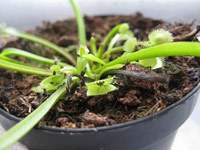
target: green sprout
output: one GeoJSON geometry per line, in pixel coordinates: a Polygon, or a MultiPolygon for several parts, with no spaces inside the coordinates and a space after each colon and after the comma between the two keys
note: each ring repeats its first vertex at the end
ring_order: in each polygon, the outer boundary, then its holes
{"type": "Polygon", "coordinates": [[[87,43],[86,36],[86,32],[84,20],[79,9],[77,4],[75,0],[70,0],[72,6],[75,14],[78,27],[79,41],[80,45],[86,45],[87,43]]]}
{"type": "Polygon", "coordinates": [[[79,41],[77,53],[78,56],[76,60],[74,58],[70,53],[65,51],[65,48],[58,46],[55,44],[46,40],[31,34],[17,30],[13,28],[5,26],[0,26],[0,33],[14,36],[40,44],[51,49],[61,55],[66,62],[71,62],[69,64],[56,60],[37,55],[20,49],[12,48],[5,48],[0,54],[0,68],[1,68],[27,74],[42,76],[44,78],[38,86],[31,89],[36,93],[41,93],[46,92],[52,95],[46,100],[33,112],[6,132],[0,136],[0,150],[6,149],[19,140],[30,131],[61,98],[67,94],[70,88],[80,86],[85,86],[87,89],[87,96],[91,96],[104,95],[118,89],[115,84],[117,79],[113,75],[105,76],[111,71],[116,71],[123,68],[126,63],[135,63],[144,67],[150,67],[154,70],[163,66],[165,57],[172,56],[193,56],[200,57],[200,42],[173,42],[172,34],[162,29],[154,31],[149,34],[149,41],[140,41],[135,37],[133,32],[130,29],[128,23],[123,23],[115,26],[105,37],[100,46],[97,46],[96,39],[91,36],[89,43],[86,39],[86,31],[84,21],[76,3],[75,0],[70,0],[76,16],[79,36],[79,41]],[[21,61],[16,60],[14,56],[36,62],[43,65],[34,66],[21,61]],[[137,49],[142,45],[143,49],[137,49]]]}

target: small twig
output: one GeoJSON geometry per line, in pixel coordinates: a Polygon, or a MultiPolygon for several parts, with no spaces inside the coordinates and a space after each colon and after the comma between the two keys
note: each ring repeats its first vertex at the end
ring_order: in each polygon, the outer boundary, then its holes
{"type": "Polygon", "coordinates": [[[69,94],[71,91],[71,86],[70,88],[71,82],[73,77],[77,77],[78,78],[81,80],[81,83],[79,84],[84,85],[84,81],[83,77],[77,74],[72,74],[68,76],[67,79],[67,87],[69,94]]]}
{"type": "Polygon", "coordinates": [[[161,101],[159,101],[145,113],[144,116],[146,116],[150,114],[155,112],[158,108],[161,103],[161,101]]]}
{"type": "Polygon", "coordinates": [[[178,36],[174,38],[174,41],[183,41],[191,39],[197,34],[200,32],[200,25],[199,25],[195,28],[197,29],[195,29],[189,33],[185,35],[178,36]]]}
{"type": "Polygon", "coordinates": [[[153,82],[163,82],[168,83],[170,79],[170,77],[166,75],[153,74],[149,73],[142,73],[133,71],[121,70],[112,70],[114,71],[110,71],[103,75],[106,76],[112,74],[121,74],[123,75],[132,77],[138,79],[143,80],[147,80],[153,82]]]}

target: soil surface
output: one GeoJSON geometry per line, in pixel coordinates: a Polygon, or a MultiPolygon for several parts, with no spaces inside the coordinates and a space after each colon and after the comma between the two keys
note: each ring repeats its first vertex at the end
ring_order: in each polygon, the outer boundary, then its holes
{"type": "MultiPolygon", "coordinates": [[[[57,103],[39,124],[41,126],[51,126],[65,128],[88,128],[113,125],[137,119],[159,111],[178,101],[194,88],[200,81],[200,59],[192,57],[170,57],[166,59],[166,63],[163,69],[152,70],[135,65],[125,64],[123,69],[153,75],[157,74],[169,77],[169,82],[160,82],[153,78],[151,81],[143,80],[118,74],[117,77],[118,81],[115,86],[118,86],[118,91],[113,92],[103,96],[89,97],[86,96],[86,89],[84,86],[81,88],[77,88],[74,92],[67,95],[57,103]]],[[[31,91],[31,88],[38,85],[42,78],[37,76],[25,75],[10,71],[6,71],[0,68],[0,107],[10,113],[20,118],[26,117],[30,113],[36,109],[43,101],[48,98],[49,94],[36,94],[31,91]]],[[[94,36],[99,42],[106,35],[111,28],[119,23],[128,23],[138,39],[143,40],[147,39],[148,33],[155,29],[162,28],[168,29],[179,40],[192,31],[193,22],[185,24],[180,23],[170,24],[164,22],[160,20],[155,20],[145,17],[138,13],[130,16],[85,17],[87,28],[87,38],[94,36]]],[[[71,52],[75,54],[76,45],[78,42],[76,24],[72,18],[71,20],[58,21],[54,23],[44,22],[43,27],[38,27],[30,32],[50,40],[61,46],[66,47],[72,44],[71,52]]],[[[39,45],[23,40],[13,38],[6,42],[0,41],[1,50],[3,47],[14,47],[22,49],[41,55],[52,58],[54,54],[52,51],[39,45]]],[[[194,35],[183,40],[196,40],[194,35]]]]}

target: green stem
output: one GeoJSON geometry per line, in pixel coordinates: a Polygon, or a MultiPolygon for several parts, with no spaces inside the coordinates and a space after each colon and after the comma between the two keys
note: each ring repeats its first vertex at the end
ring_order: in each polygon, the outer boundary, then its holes
{"type": "MultiPolygon", "coordinates": [[[[124,24],[120,24],[118,25],[113,28],[112,29],[107,35],[104,40],[102,44],[103,46],[103,53],[105,51],[105,47],[106,49],[109,43],[112,39],[114,36],[114,35],[118,33],[120,29],[124,24]]],[[[100,51],[100,50],[101,49],[97,50],[100,51]]]]}
{"type": "Polygon", "coordinates": [[[97,52],[96,41],[94,37],[91,37],[90,41],[90,45],[92,54],[96,56],[97,54],[97,52]]]}
{"type": "Polygon", "coordinates": [[[123,52],[124,48],[123,46],[119,46],[121,47],[117,47],[110,50],[110,54],[114,54],[118,53],[123,52]]]}
{"type": "Polygon", "coordinates": [[[80,45],[86,45],[87,43],[86,36],[86,32],[84,20],[81,14],[77,4],[75,0],[70,0],[72,6],[76,17],[76,20],[78,28],[79,39],[80,45]]]}
{"type": "MultiPolygon", "coordinates": [[[[120,47],[116,47],[110,50],[111,51],[106,51],[106,54],[105,52],[103,57],[106,57],[104,56],[118,53],[123,52],[124,48],[123,46],[118,46],[120,47]]],[[[149,47],[152,46],[149,42],[150,41],[146,41],[142,42],[137,42],[137,45],[141,45],[149,47]]]]}
{"type": "Polygon", "coordinates": [[[26,66],[31,66],[29,65],[24,63],[13,59],[7,57],[2,55],[0,55],[0,59],[10,62],[17,64],[23,65],[26,66]]]}
{"type": "Polygon", "coordinates": [[[68,53],[73,51],[77,51],[75,50],[78,49],[78,45],[69,45],[69,46],[62,49],[68,53]]]}
{"type": "MultiPolygon", "coordinates": [[[[115,54],[118,53],[123,52],[124,48],[123,46],[118,46],[120,47],[116,47],[110,50],[105,52],[103,56],[103,58],[107,55],[115,54]]],[[[150,41],[146,41],[142,42],[137,42],[137,45],[141,45],[149,47],[152,46],[149,42],[150,41]]]]}
{"type": "Polygon", "coordinates": [[[124,48],[123,46],[119,46],[121,47],[117,47],[105,52],[103,56],[104,59],[107,55],[115,54],[118,53],[123,52],[124,48]]]}
{"type": "Polygon", "coordinates": [[[56,103],[66,92],[66,86],[62,86],[55,92],[44,102],[34,111],[29,115],[21,121],[6,132],[1,135],[0,138],[0,150],[3,150],[8,148],[13,144],[19,140],[25,135],[41,120],[56,103]]]}
{"type": "Polygon", "coordinates": [[[18,64],[11,62],[1,59],[0,60],[0,68],[2,68],[15,71],[28,74],[31,74],[43,76],[51,76],[52,74],[53,73],[49,71],[49,70],[37,68],[35,67],[27,66],[20,64],[18,64]]]}
{"type": "Polygon", "coordinates": [[[101,44],[97,52],[97,56],[98,58],[102,58],[102,57],[104,50],[104,46],[102,45],[101,44]]]}
{"type": "MultiPolygon", "coordinates": [[[[42,62],[40,63],[51,65],[55,64],[55,60],[50,59],[40,56],[36,55],[26,51],[14,48],[6,48],[8,49],[4,49],[2,53],[0,55],[7,56],[12,56],[12,55],[16,56],[20,56],[26,58],[30,60],[33,60],[37,62],[42,62]]],[[[60,62],[57,63],[61,65],[61,66],[65,66],[67,64],[60,62]]]]}
{"type": "Polygon", "coordinates": [[[152,46],[152,44],[148,41],[141,41],[137,42],[137,45],[140,45],[148,47],[152,46]]]}
{"type": "Polygon", "coordinates": [[[51,49],[60,54],[70,61],[71,63],[75,65],[76,63],[72,56],[70,54],[63,50],[64,49],[51,42],[47,40],[25,32],[19,31],[13,28],[9,27],[2,27],[1,29],[0,27],[0,32],[1,32],[15,36],[21,38],[37,43],[47,47],[51,49]]]}
{"type": "Polygon", "coordinates": [[[172,43],[168,43],[143,49],[139,51],[131,53],[128,54],[118,58],[108,63],[96,71],[98,71],[98,72],[107,67],[112,66],[118,64],[123,64],[128,62],[132,62],[132,61],[145,59],[150,58],[158,57],[177,56],[195,56],[199,57],[200,55],[200,43],[198,42],[174,42],[172,43]]]}

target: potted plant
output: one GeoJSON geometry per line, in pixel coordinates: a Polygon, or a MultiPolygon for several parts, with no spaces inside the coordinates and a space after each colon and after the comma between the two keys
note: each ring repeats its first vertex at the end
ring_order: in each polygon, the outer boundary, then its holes
{"type": "MultiPolygon", "coordinates": [[[[100,45],[98,45],[98,39],[91,37],[88,43],[86,39],[86,34],[84,21],[74,0],[71,1],[76,17],[79,36],[79,46],[76,45],[78,57],[74,60],[74,55],[70,52],[70,48],[63,48],[40,37],[16,30],[16,29],[2,25],[0,29],[2,33],[25,39],[42,45],[51,49],[62,56],[58,59],[52,59],[41,56],[15,48],[4,48],[0,55],[0,67],[6,69],[26,74],[37,75],[36,79],[33,78],[29,79],[31,86],[39,80],[43,80],[32,88],[31,98],[38,98],[42,101],[37,105],[37,101],[31,101],[32,105],[23,100],[23,106],[28,106],[30,114],[19,122],[19,118],[14,117],[6,112],[7,107],[2,106],[5,110],[0,109],[1,115],[2,125],[7,129],[16,124],[4,134],[0,136],[0,149],[5,149],[17,141],[21,139],[24,144],[31,149],[155,149],[169,148],[177,129],[188,117],[196,102],[199,88],[199,70],[198,58],[194,58],[200,56],[200,42],[179,42],[185,39],[193,38],[199,32],[199,27],[190,33],[180,37],[173,37],[172,34],[164,29],[156,30],[148,34],[148,40],[142,41],[137,39],[127,23],[118,24],[111,29],[100,45]],[[96,109],[103,109],[102,104],[104,108],[108,107],[112,112],[112,108],[117,107],[131,113],[127,115],[132,121],[136,115],[137,120],[118,124],[114,119],[116,116],[107,115],[108,112],[104,113],[105,117],[99,113],[93,113],[96,109]],[[65,116],[59,117],[56,121],[57,124],[63,124],[62,128],[54,127],[44,127],[40,122],[39,127],[33,128],[49,111],[54,105],[58,105],[54,109],[65,116]],[[182,82],[181,84],[190,86],[183,89],[182,94],[178,93],[174,87],[178,82],[182,82]],[[78,112],[77,108],[80,108],[79,117],[72,123],[68,119],[74,120],[72,117],[78,112]],[[171,56],[194,56],[192,57],[181,58],[168,57],[171,56]],[[186,62],[192,60],[192,71],[186,62]],[[168,93],[167,96],[161,94],[169,92],[172,90],[176,92],[168,93]],[[176,79],[181,75],[185,76],[180,80],[176,79]],[[182,99],[174,103],[177,97],[182,99]],[[9,58],[16,55],[18,59],[9,58]],[[74,108],[76,104],[76,112],[72,112],[74,108]],[[172,64],[178,61],[177,66],[172,64]],[[182,72],[181,69],[186,69],[186,72],[182,72]],[[174,94],[179,95],[173,99],[174,94]],[[184,78],[188,82],[183,82],[184,78]],[[149,96],[154,96],[152,100],[149,96]],[[37,64],[32,63],[33,60],[37,64]],[[141,103],[149,105],[145,106],[141,103]],[[43,64],[40,68],[40,63],[43,64]],[[192,83],[189,84],[190,79],[192,83]]],[[[18,88],[25,83],[18,84],[18,88]]],[[[104,112],[100,110],[95,112],[104,112]]]]}

